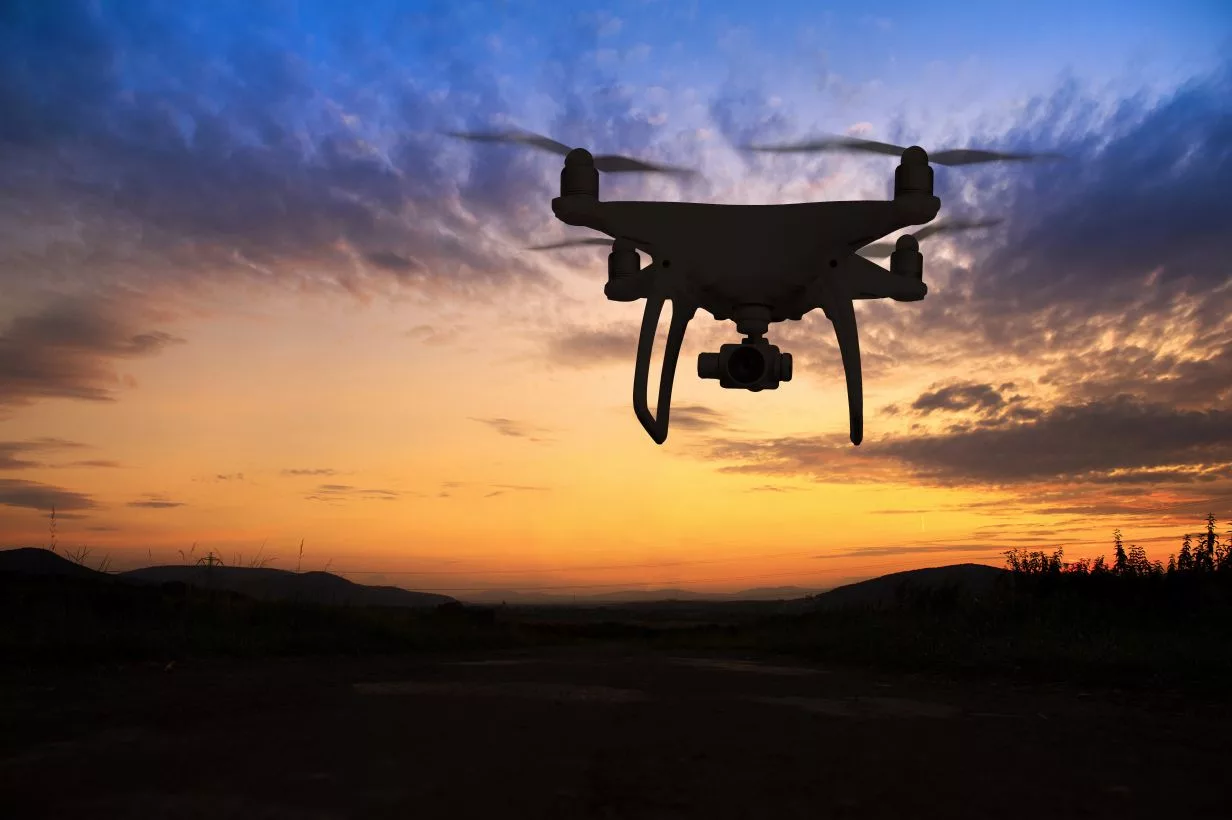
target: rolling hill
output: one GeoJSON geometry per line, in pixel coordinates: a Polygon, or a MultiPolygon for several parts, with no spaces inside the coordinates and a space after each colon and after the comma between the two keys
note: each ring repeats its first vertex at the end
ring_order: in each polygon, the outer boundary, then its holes
{"type": "Polygon", "coordinates": [[[897,572],[858,582],[840,586],[809,599],[810,608],[823,609],[857,606],[879,607],[893,604],[902,592],[953,588],[963,593],[977,595],[991,591],[1000,579],[1006,575],[1007,570],[983,564],[966,563],[897,572]]]}
{"type": "Polygon", "coordinates": [[[431,607],[456,601],[449,596],[412,591],[393,586],[369,586],[355,583],[334,574],[319,571],[299,573],[272,568],[190,565],[166,565],[133,570],[118,574],[120,578],[136,582],[155,583],[180,582],[200,587],[230,590],[261,600],[294,600],[317,603],[354,606],[431,607]]]}
{"type": "Polygon", "coordinates": [[[412,591],[396,587],[360,585],[330,573],[320,572],[299,573],[271,568],[185,566],[169,565],[143,568],[115,574],[101,572],[78,564],[58,554],[42,548],[0,549],[0,572],[47,577],[66,577],[104,582],[143,584],[182,583],[194,586],[237,593],[261,600],[294,600],[314,603],[359,606],[432,607],[456,601],[449,596],[412,591]]]}

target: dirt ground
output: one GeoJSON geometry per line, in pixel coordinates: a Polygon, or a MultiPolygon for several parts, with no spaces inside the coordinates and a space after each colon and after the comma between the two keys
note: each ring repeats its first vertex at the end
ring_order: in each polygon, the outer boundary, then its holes
{"type": "Polygon", "coordinates": [[[0,686],[0,812],[14,818],[382,818],[386,817],[643,818],[849,818],[1232,817],[1232,712],[1225,703],[1199,702],[1164,693],[1085,692],[1072,687],[960,682],[773,661],[588,649],[501,653],[467,659],[385,658],[198,662],[132,666],[66,674],[8,671],[0,686]]]}

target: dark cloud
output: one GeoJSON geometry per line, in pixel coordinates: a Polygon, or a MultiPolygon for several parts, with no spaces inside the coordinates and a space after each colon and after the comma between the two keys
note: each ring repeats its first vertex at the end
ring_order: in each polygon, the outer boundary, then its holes
{"type": "Polygon", "coordinates": [[[988,426],[968,425],[937,433],[906,434],[870,440],[857,449],[837,436],[780,438],[763,441],[711,440],[704,451],[708,458],[730,462],[723,471],[812,477],[818,480],[868,481],[909,479],[938,485],[980,487],[1056,482],[1100,486],[1139,483],[1157,485],[1202,483],[1217,487],[1232,476],[1232,410],[1183,410],[1122,396],[1106,401],[1054,407],[1025,422],[1002,419],[988,426]]]}
{"type": "Polygon", "coordinates": [[[125,382],[114,367],[115,361],[152,356],[183,340],[162,331],[141,329],[123,307],[114,301],[63,298],[37,314],[15,318],[0,337],[0,405],[25,405],[36,399],[65,398],[93,401],[114,401],[116,390],[125,382]]]}
{"type": "Polygon", "coordinates": [[[53,438],[38,438],[25,441],[0,442],[0,470],[14,470],[35,468],[45,466],[42,462],[29,460],[26,455],[35,453],[68,449],[76,449],[85,446],[79,443],[53,438]]]}
{"type": "Polygon", "coordinates": [[[38,510],[50,510],[54,507],[59,518],[61,511],[88,509],[96,508],[96,504],[89,496],[62,488],[36,482],[14,479],[0,479],[0,505],[27,508],[38,510]]]}
{"type": "Polygon", "coordinates": [[[57,438],[45,437],[18,442],[0,442],[0,471],[36,468],[40,467],[63,468],[118,468],[122,466],[119,462],[103,459],[87,459],[58,463],[52,463],[28,460],[27,454],[83,449],[87,445],[57,438]]]}
{"type": "Polygon", "coordinates": [[[167,509],[185,506],[184,502],[172,501],[165,496],[160,494],[146,494],[143,498],[129,502],[127,506],[134,508],[153,509],[167,509]]]}
{"type": "MultiPolygon", "coordinates": [[[[1232,61],[1226,61],[1214,74],[1192,80],[1156,105],[1139,98],[1124,99],[1110,116],[1102,116],[1096,98],[1071,81],[1050,96],[1031,100],[1017,125],[997,140],[1003,146],[1052,146],[1073,158],[1063,165],[1041,165],[1015,174],[1007,190],[994,195],[1009,208],[1006,240],[980,261],[987,272],[977,299],[991,309],[1040,308],[1057,302],[1118,308],[1134,297],[1132,284],[1156,270],[1160,282],[1173,288],[1201,290],[1227,282],[1228,271],[1224,259],[1227,226],[1232,223],[1232,201],[1225,195],[1232,183],[1232,61]]],[[[999,172],[991,171],[973,177],[976,183],[999,172]]]]}
{"type": "Polygon", "coordinates": [[[472,418],[472,420],[488,426],[503,436],[523,438],[533,442],[541,442],[545,440],[538,435],[544,431],[538,427],[521,422],[504,418],[472,418]]]}
{"type": "Polygon", "coordinates": [[[282,470],[282,475],[291,477],[312,476],[333,476],[339,474],[336,470],[329,468],[294,468],[282,470]]]}
{"type": "Polygon", "coordinates": [[[406,274],[423,268],[412,259],[390,251],[379,251],[366,254],[365,258],[370,262],[379,267],[393,272],[397,274],[406,274]]]}
{"type": "Polygon", "coordinates": [[[1000,409],[1006,402],[1000,390],[1012,389],[1012,384],[1002,385],[1000,389],[989,384],[960,383],[929,390],[922,394],[912,403],[911,408],[924,415],[936,411],[957,411],[969,409],[987,413],[1000,409]]]}
{"type": "Polygon", "coordinates": [[[362,296],[388,285],[411,285],[486,294],[494,284],[550,285],[538,268],[507,253],[506,234],[520,236],[550,220],[550,214],[518,207],[536,193],[551,197],[551,167],[532,151],[476,150],[470,173],[439,160],[449,144],[437,131],[485,125],[508,108],[494,78],[450,55],[443,80],[452,93],[439,97],[431,81],[411,79],[395,55],[407,30],[375,27],[375,36],[344,26],[324,48],[342,61],[309,64],[297,51],[306,33],[296,18],[273,4],[228,17],[229,25],[204,37],[192,27],[192,15],[147,2],[115,7],[69,2],[25,4],[0,20],[0,110],[6,112],[0,134],[0,218],[11,231],[0,252],[0,277],[16,279],[33,275],[138,281],[141,276],[184,282],[232,274],[313,286],[326,281],[362,296]]]}
{"type": "Polygon", "coordinates": [[[1006,483],[1061,480],[1115,482],[1125,473],[1165,470],[1156,477],[1161,483],[1180,475],[1197,478],[1210,468],[1221,469],[1232,462],[1232,410],[1182,411],[1163,405],[1143,403],[1126,396],[1105,402],[1059,406],[1042,413],[1038,419],[1025,423],[914,438],[904,437],[876,444],[877,455],[900,460],[921,476],[945,481],[1006,483]]]}
{"type": "Polygon", "coordinates": [[[804,489],[799,487],[784,485],[761,485],[755,487],[749,488],[748,492],[764,492],[783,493],[797,491],[804,489]]]}

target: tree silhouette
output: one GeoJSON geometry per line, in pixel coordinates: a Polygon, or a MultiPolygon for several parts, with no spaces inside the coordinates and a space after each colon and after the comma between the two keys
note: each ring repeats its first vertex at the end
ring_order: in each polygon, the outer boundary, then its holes
{"type": "Polygon", "coordinates": [[[1114,542],[1115,546],[1113,572],[1119,575],[1125,575],[1130,571],[1130,567],[1128,557],[1124,548],[1121,530],[1119,528],[1114,531],[1114,542]]]}
{"type": "Polygon", "coordinates": [[[1178,571],[1188,573],[1194,569],[1194,557],[1192,548],[1191,537],[1188,533],[1184,533],[1182,546],[1176,562],[1178,571]]]}
{"type": "Polygon", "coordinates": [[[1209,572],[1215,569],[1215,548],[1217,541],[1215,529],[1215,518],[1213,514],[1208,514],[1206,521],[1206,530],[1203,534],[1198,547],[1195,551],[1195,568],[1201,572],[1209,572]]]}

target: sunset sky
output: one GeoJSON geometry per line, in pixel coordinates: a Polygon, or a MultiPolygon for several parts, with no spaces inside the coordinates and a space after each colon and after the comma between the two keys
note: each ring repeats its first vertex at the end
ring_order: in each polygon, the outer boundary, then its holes
{"type": "Polygon", "coordinates": [[[1067,558],[1110,553],[1113,528],[1162,559],[1210,513],[1232,520],[1232,11],[1225,2],[624,2],[354,2],[274,0],[17,0],[0,6],[0,546],[48,545],[53,505],[60,547],[88,547],[118,568],[182,561],[180,550],[291,569],[329,568],[353,579],[468,595],[487,589],[591,593],[661,585],[715,591],[787,585],[815,588],[901,569],[967,561],[997,564],[1007,547],[1065,548],[1067,558]],[[440,131],[526,127],[572,145],[698,168],[699,179],[603,177],[603,198],[755,204],[890,196],[895,158],[742,154],[734,145],[840,132],[906,145],[1064,152],[1068,162],[935,168],[943,217],[1004,217],[1000,227],[922,242],[929,295],[922,303],[858,302],[866,398],[864,443],[850,445],[843,375],[832,328],[821,312],[770,329],[769,340],[795,356],[795,379],[775,392],[732,391],[695,377],[696,355],[740,336],[703,312],[691,324],[677,375],[670,438],[656,446],[634,418],[630,389],[641,305],[606,301],[603,248],[533,253],[521,247],[592,234],[554,220],[561,160],[527,148],[450,141],[440,131]]]}

